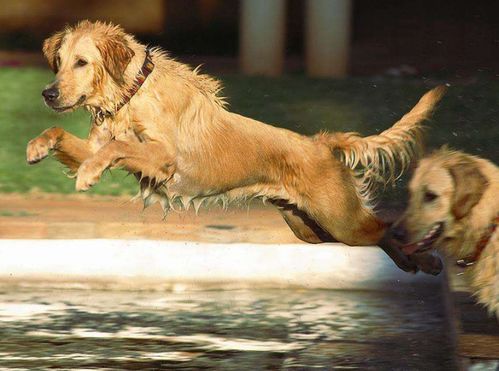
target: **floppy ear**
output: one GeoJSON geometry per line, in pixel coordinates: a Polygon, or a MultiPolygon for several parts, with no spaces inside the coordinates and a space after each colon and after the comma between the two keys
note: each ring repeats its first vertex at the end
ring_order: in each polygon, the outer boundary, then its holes
{"type": "Polygon", "coordinates": [[[120,35],[110,36],[106,36],[96,45],[104,61],[104,67],[114,80],[119,84],[123,83],[123,75],[126,68],[135,54],[133,50],[129,47],[127,42],[124,37],[120,35]]]}
{"type": "Polygon", "coordinates": [[[469,162],[463,162],[465,163],[460,163],[450,168],[449,171],[454,181],[455,187],[452,206],[452,212],[458,220],[466,216],[479,201],[488,185],[488,181],[487,180],[480,171],[475,163],[469,162]]]}
{"type": "Polygon", "coordinates": [[[57,53],[62,44],[63,39],[65,35],[65,31],[60,31],[48,38],[44,41],[42,50],[48,62],[50,67],[54,73],[57,73],[59,67],[57,64],[57,53]]]}

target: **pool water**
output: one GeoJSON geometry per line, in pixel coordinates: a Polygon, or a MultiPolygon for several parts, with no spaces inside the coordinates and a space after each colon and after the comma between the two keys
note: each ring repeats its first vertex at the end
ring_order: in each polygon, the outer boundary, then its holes
{"type": "Polygon", "coordinates": [[[142,370],[147,369],[212,370],[319,370],[340,369],[385,370],[454,370],[453,351],[440,294],[432,288],[413,288],[403,292],[376,291],[290,290],[262,290],[149,292],[61,289],[5,288],[0,295],[0,369],[44,369],[48,368],[85,369],[117,369],[142,370]]]}

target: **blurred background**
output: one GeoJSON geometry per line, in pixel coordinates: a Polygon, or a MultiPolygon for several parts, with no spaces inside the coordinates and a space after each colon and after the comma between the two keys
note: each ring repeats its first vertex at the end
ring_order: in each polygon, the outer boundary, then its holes
{"type": "MultiPolygon", "coordinates": [[[[82,110],[60,116],[44,106],[40,91],[54,79],[40,50],[43,40],[64,26],[86,19],[118,23],[144,43],[162,46],[175,58],[221,79],[231,111],[308,135],[321,131],[356,131],[370,136],[389,127],[414,105],[423,93],[441,83],[450,87],[432,120],[428,121],[427,146],[429,151],[445,144],[499,162],[499,2],[492,0],[469,1],[459,0],[104,0],[0,0],[0,250],[21,254],[11,241],[42,249],[40,255],[11,256],[15,269],[36,269],[57,256],[79,266],[71,254],[75,239],[115,239],[124,252],[133,247],[131,240],[159,240],[167,249],[171,241],[219,244],[235,243],[275,245],[299,243],[274,209],[257,204],[250,211],[237,209],[201,211],[201,215],[171,213],[165,220],[158,207],[141,212],[141,205],[128,202],[138,189],[135,179],[120,171],[107,172],[101,181],[86,194],[77,194],[63,167],[51,158],[29,167],[24,157],[27,142],[55,124],[80,137],[88,136],[90,115],[82,110]],[[69,249],[67,254],[51,255],[54,239],[69,249]]],[[[107,272],[84,262],[92,258],[111,268],[118,260],[146,273],[159,259],[139,260],[103,258],[108,241],[101,240],[93,256],[82,248],[82,274],[101,275],[97,282],[69,283],[13,282],[8,270],[0,268],[0,366],[4,369],[64,367],[136,369],[342,369],[456,369],[456,328],[497,337],[499,331],[485,314],[480,316],[468,293],[462,297],[468,308],[460,311],[471,320],[457,326],[448,296],[465,287],[448,286],[445,278],[421,280],[420,274],[408,285],[397,279],[376,287],[376,283],[397,271],[389,260],[376,267],[369,261],[353,261],[347,247],[343,259],[335,260],[339,268],[357,269],[357,273],[328,284],[343,285],[341,290],[316,290],[312,287],[290,287],[280,290],[187,290],[184,284],[145,289],[123,283],[111,288],[101,276],[107,272]],[[370,285],[348,287],[347,280],[368,275],[370,285]]],[[[392,220],[405,204],[408,173],[399,181],[396,188],[384,190],[379,209],[392,220]]],[[[499,349],[489,336],[462,358],[478,360],[486,347],[499,349]]],[[[176,256],[183,265],[189,257],[188,247],[176,256]]]]}
{"type": "Polygon", "coordinates": [[[218,0],[108,0],[104,2],[95,0],[51,0],[47,1],[27,0],[12,1],[2,0],[0,18],[1,26],[0,47],[4,50],[39,52],[41,43],[46,36],[68,24],[82,19],[105,20],[120,24],[128,31],[137,35],[143,41],[161,45],[177,56],[196,57],[208,66],[225,67],[233,71],[279,75],[283,73],[308,71],[308,75],[336,77],[381,74],[401,75],[450,74],[458,77],[480,74],[497,75],[499,65],[499,23],[497,19],[499,4],[492,0],[473,2],[467,1],[423,0],[418,2],[390,0],[371,1],[367,0],[319,0],[315,1],[295,0],[252,1],[218,0]],[[320,67],[322,59],[327,61],[328,66],[320,67]],[[256,62],[260,67],[249,66],[256,62]]]}

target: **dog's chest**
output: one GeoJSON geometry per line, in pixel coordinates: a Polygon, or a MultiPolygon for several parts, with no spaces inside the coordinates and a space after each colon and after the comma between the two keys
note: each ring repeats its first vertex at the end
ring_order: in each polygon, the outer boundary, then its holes
{"type": "Polygon", "coordinates": [[[168,197],[173,198],[178,197],[194,197],[205,196],[214,194],[219,193],[218,190],[212,189],[208,187],[204,187],[197,182],[187,174],[180,172],[175,172],[173,176],[170,180],[166,185],[165,190],[168,197]]]}

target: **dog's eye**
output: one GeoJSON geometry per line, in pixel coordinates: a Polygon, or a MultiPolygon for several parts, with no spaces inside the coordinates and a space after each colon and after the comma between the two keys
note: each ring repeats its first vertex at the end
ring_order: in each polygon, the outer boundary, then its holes
{"type": "Polygon", "coordinates": [[[86,60],[82,59],[78,59],[76,63],[77,66],[82,67],[86,65],[87,65],[88,62],[86,60]]]}
{"type": "Polygon", "coordinates": [[[426,191],[424,195],[424,201],[425,203],[429,203],[433,201],[438,198],[438,195],[430,191],[426,191]]]}

